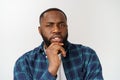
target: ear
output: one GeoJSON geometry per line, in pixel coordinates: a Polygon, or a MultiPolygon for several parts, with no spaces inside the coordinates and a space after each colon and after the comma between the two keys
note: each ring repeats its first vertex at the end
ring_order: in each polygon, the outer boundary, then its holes
{"type": "Polygon", "coordinates": [[[42,27],[38,26],[38,30],[41,35],[41,28],[42,27]]]}

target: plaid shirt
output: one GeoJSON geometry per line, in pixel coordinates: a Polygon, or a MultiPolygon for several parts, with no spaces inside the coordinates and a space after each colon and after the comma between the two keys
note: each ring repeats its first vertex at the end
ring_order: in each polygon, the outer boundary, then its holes
{"type": "MultiPolygon", "coordinates": [[[[65,73],[67,80],[103,80],[102,72],[102,68],[99,60],[95,52],[95,51],[88,47],[86,47],[82,45],[74,44],[67,42],[66,53],[67,51],[67,56],[64,58],[63,56],[62,59],[63,65],[65,73]]],[[[47,58],[46,57],[43,46],[43,42],[41,45],[33,50],[30,51],[26,53],[17,60],[14,69],[14,80],[56,80],[56,77],[52,76],[49,72],[48,69],[48,63],[49,63],[47,58]]]]}

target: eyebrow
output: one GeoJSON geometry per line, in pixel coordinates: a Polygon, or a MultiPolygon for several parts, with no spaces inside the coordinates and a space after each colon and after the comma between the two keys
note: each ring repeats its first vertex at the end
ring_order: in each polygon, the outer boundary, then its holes
{"type": "MultiPolygon", "coordinates": [[[[58,24],[63,23],[67,23],[63,21],[59,21],[61,22],[57,22],[58,24]]],[[[47,23],[54,24],[54,22],[45,22],[47,23]]]]}

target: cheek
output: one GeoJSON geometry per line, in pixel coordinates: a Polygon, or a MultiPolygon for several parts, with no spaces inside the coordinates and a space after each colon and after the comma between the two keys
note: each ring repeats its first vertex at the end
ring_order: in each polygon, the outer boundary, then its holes
{"type": "Polygon", "coordinates": [[[62,36],[63,34],[65,36],[67,33],[68,35],[68,30],[67,29],[63,30],[62,36]]]}
{"type": "Polygon", "coordinates": [[[42,35],[48,39],[49,39],[50,35],[50,32],[47,30],[42,30],[41,33],[42,35]]]}

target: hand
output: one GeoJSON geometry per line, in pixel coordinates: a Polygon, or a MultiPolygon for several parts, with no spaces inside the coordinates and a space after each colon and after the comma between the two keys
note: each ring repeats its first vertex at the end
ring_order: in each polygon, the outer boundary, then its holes
{"type": "Polygon", "coordinates": [[[63,47],[61,46],[65,45],[63,43],[59,43],[55,42],[56,43],[52,43],[46,50],[46,54],[48,58],[49,62],[49,64],[48,71],[54,76],[56,76],[58,69],[61,63],[61,60],[59,58],[58,53],[61,53],[64,58],[66,55],[66,53],[63,47]]]}

